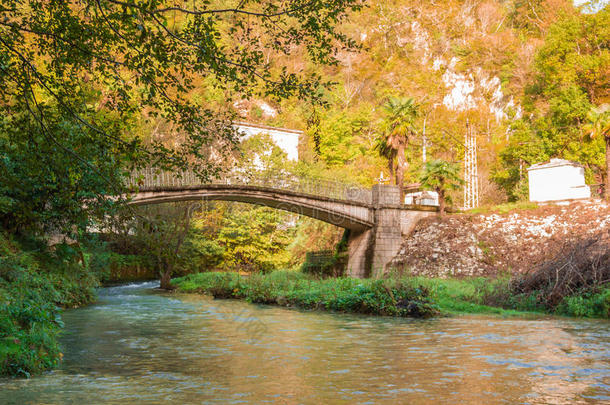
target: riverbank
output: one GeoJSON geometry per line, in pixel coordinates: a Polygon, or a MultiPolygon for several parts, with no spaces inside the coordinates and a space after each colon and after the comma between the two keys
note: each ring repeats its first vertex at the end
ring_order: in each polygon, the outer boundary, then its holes
{"type": "Polygon", "coordinates": [[[432,299],[444,313],[453,314],[495,314],[505,316],[520,316],[527,317],[543,315],[550,315],[586,318],[610,319],[610,286],[605,286],[567,296],[556,305],[551,307],[545,304],[545,293],[542,289],[525,292],[519,292],[517,286],[520,279],[475,277],[475,278],[450,279],[413,277],[411,282],[418,283],[430,290],[432,299]]]}
{"type": "Polygon", "coordinates": [[[407,317],[425,318],[435,316],[440,313],[437,307],[431,299],[427,288],[410,282],[406,279],[384,280],[341,278],[320,279],[295,271],[276,271],[265,275],[255,274],[245,277],[229,272],[213,272],[193,274],[173,280],[173,284],[177,287],[178,291],[211,295],[215,298],[227,298],[244,299],[250,302],[295,307],[307,309],[320,309],[354,313],[407,317]]]}
{"type": "Polygon", "coordinates": [[[311,309],[318,309],[379,315],[424,317],[466,314],[480,314],[528,317],[544,315],[558,315],[597,318],[608,318],[610,313],[610,288],[603,288],[598,291],[571,296],[551,310],[537,300],[539,292],[517,294],[511,292],[511,284],[508,278],[493,279],[480,277],[475,278],[451,279],[416,277],[400,277],[381,280],[365,280],[346,278],[321,279],[298,272],[277,271],[264,275],[259,274],[243,277],[235,273],[221,273],[215,272],[194,274],[173,280],[179,292],[206,294],[219,298],[243,299],[251,302],[311,309]]]}
{"type": "Polygon", "coordinates": [[[32,374],[56,367],[62,358],[62,352],[57,340],[63,326],[61,315],[61,308],[74,308],[93,302],[96,296],[95,289],[99,284],[98,279],[82,252],[67,245],[59,245],[49,248],[45,241],[33,238],[23,238],[19,240],[0,234],[0,375],[14,375],[28,377],[32,374]]]}

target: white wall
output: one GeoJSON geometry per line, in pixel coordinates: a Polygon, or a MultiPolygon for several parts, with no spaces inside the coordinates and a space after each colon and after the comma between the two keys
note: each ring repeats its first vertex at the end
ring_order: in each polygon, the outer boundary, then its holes
{"type": "Polygon", "coordinates": [[[243,124],[235,124],[235,126],[239,132],[243,134],[242,141],[259,134],[263,133],[269,135],[274,143],[287,154],[287,159],[294,161],[298,161],[298,149],[300,132],[296,131],[283,131],[282,129],[265,127],[250,126],[243,124]]]}
{"type": "Polygon", "coordinates": [[[529,181],[529,193],[530,201],[539,202],[591,198],[590,188],[585,184],[584,169],[578,166],[570,164],[553,164],[553,159],[549,165],[535,165],[528,169],[529,181]]]}

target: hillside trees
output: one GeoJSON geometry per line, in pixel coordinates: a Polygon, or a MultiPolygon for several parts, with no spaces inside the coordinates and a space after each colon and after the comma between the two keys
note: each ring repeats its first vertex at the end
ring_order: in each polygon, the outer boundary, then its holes
{"type": "Polygon", "coordinates": [[[550,27],[544,43],[537,53],[533,68],[534,72],[526,90],[524,101],[526,112],[523,119],[513,122],[511,140],[500,156],[499,167],[495,173],[495,178],[514,199],[518,198],[517,185],[523,183],[524,169],[529,165],[555,157],[578,161],[585,166],[587,179],[591,182],[600,183],[605,171],[604,140],[601,136],[593,142],[583,142],[582,128],[588,121],[587,116],[593,107],[610,102],[610,90],[608,79],[610,75],[610,26],[607,22],[610,18],[610,8],[606,8],[595,14],[563,14],[557,22],[550,27]]]}
{"type": "MultiPolygon", "coordinates": [[[[111,187],[121,187],[119,180],[125,169],[135,166],[155,165],[165,169],[179,169],[189,166],[204,179],[215,174],[205,147],[219,138],[230,141],[235,139],[230,112],[195,102],[189,96],[198,78],[213,77],[212,86],[221,90],[226,101],[237,95],[247,97],[254,92],[279,99],[293,95],[305,100],[315,100],[323,83],[319,75],[278,66],[272,61],[294,53],[298,47],[314,64],[333,64],[337,47],[353,48],[354,42],[335,28],[349,12],[361,9],[358,0],[350,0],[272,3],[260,0],[226,6],[215,3],[194,1],[87,0],[80,2],[64,2],[0,0],[0,98],[2,151],[5,158],[2,168],[12,182],[22,182],[22,193],[2,194],[3,224],[33,228],[50,200],[59,200],[56,205],[84,206],[74,198],[83,194],[90,203],[100,196],[112,194],[111,187]],[[146,120],[174,122],[174,132],[185,135],[179,144],[150,141],[140,132],[146,120]],[[35,168],[35,161],[48,162],[58,159],[63,164],[48,164],[36,182],[27,182],[28,173],[18,163],[35,168]],[[46,196],[27,213],[23,207],[27,197],[40,193],[46,196]],[[90,181],[81,180],[81,172],[90,177],[90,181]],[[119,128],[121,123],[131,123],[127,128],[119,128]]],[[[13,187],[2,177],[1,189],[5,193],[13,187]]],[[[63,228],[82,221],[69,218],[63,228]]],[[[59,208],[54,214],[61,217],[59,208]]]]}
{"type": "MultiPolygon", "coordinates": [[[[512,117],[517,108],[504,106],[520,97],[525,79],[529,73],[529,56],[541,40],[519,32],[509,23],[510,5],[494,1],[484,2],[447,1],[440,3],[423,2],[418,0],[372,1],[369,7],[350,20],[349,28],[362,42],[363,48],[360,52],[340,54],[341,65],[319,70],[338,83],[326,95],[330,105],[328,109],[320,114],[322,134],[320,159],[332,165],[350,165],[359,178],[375,179],[382,168],[387,174],[388,159],[380,157],[374,147],[379,128],[377,123],[384,118],[383,100],[393,96],[411,96],[421,104],[417,127],[422,128],[426,120],[427,155],[455,161],[462,153],[464,123],[467,116],[477,122],[481,135],[480,144],[487,152],[481,154],[481,177],[495,202],[503,200],[503,196],[488,179],[489,169],[506,140],[505,123],[500,122],[503,110],[512,117]],[[349,103],[345,102],[345,94],[350,94],[349,103]]],[[[419,132],[405,149],[405,181],[415,181],[422,162],[423,133],[419,132]]],[[[295,112],[283,103],[283,111],[295,112]]],[[[571,4],[566,0],[563,5],[571,4]]]]}
{"type": "MultiPolygon", "coordinates": [[[[318,160],[334,168],[343,167],[352,177],[367,185],[382,169],[387,173],[387,159],[381,157],[374,148],[378,121],[384,117],[382,101],[391,96],[412,96],[421,104],[421,115],[416,125],[421,128],[426,117],[427,155],[448,160],[460,159],[463,152],[463,138],[466,118],[476,123],[480,150],[479,159],[482,198],[486,204],[522,198],[527,187],[527,166],[553,157],[561,157],[585,163],[588,183],[599,183],[603,164],[603,142],[595,140],[584,147],[580,129],[591,106],[604,104],[600,100],[584,102],[577,92],[571,93],[560,77],[588,84],[582,88],[603,90],[604,77],[608,76],[601,55],[606,52],[603,36],[605,17],[599,14],[580,14],[571,0],[499,1],[466,2],[455,0],[432,3],[419,0],[371,1],[368,8],[354,15],[345,24],[345,31],[362,43],[362,49],[356,52],[343,51],[338,54],[340,65],[331,67],[307,66],[337,84],[323,92],[328,109],[316,109],[320,119],[315,131],[308,131],[307,135],[319,138],[318,160]],[[563,87],[563,96],[550,103],[551,95],[563,87]],[[560,118],[569,115],[568,110],[577,111],[578,120],[560,118]]],[[[271,120],[273,124],[304,128],[311,110],[295,97],[278,104],[279,115],[271,120]]],[[[421,163],[421,134],[414,138],[406,149],[406,178],[415,180],[421,163]]]]}
{"type": "Polygon", "coordinates": [[[604,194],[606,199],[610,200],[610,104],[605,104],[599,107],[593,107],[587,115],[588,122],[584,126],[583,128],[586,134],[592,139],[599,138],[603,138],[605,145],[605,152],[606,166],[604,194]]]}
{"type": "Polygon", "coordinates": [[[572,8],[570,3],[563,0],[514,0],[511,5],[512,9],[509,14],[510,22],[518,29],[530,35],[539,36],[546,34],[551,24],[556,18],[557,13],[564,13],[572,8]]]}

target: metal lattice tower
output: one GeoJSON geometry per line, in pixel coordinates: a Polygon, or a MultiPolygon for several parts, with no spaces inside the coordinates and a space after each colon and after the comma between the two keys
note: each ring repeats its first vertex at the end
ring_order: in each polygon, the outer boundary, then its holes
{"type": "Polygon", "coordinates": [[[464,190],[464,209],[471,209],[479,206],[478,168],[477,163],[477,148],[476,133],[467,120],[466,126],[465,145],[465,161],[464,159],[465,168],[464,179],[466,183],[464,190]]]}

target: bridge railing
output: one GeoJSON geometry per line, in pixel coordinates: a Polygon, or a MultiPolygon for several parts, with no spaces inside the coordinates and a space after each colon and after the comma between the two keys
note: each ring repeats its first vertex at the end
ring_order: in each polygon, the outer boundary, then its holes
{"type": "Polygon", "coordinates": [[[370,189],[365,189],[358,186],[330,180],[317,178],[304,178],[289,174],[256,175],[236,172],[225,175],[221,178],[204,182],[191,171],[175,172],[160,171],[152,168],[147,168],[132,172],[127,185],[136,187],[141,191],[150,191],[162,188],[172,188],[176,189],[209,185],[239,185],[263,187],[289,191],[304,194],[366,204],[372,204],[372,193],[370,189]]]}

